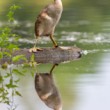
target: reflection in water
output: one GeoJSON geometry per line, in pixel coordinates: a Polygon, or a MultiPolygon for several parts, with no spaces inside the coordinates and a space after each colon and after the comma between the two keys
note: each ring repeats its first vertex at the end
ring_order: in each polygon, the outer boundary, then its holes
{"type": "MultiPolygon", "coordinates": [[[[63,110],[110,110],[110,73],[109,75],[110,69],[110,60],[109,55],[110,57],[110,50],[109,52],[100,54],[100,58],[98,55],[97,57],[97,53],[91,52],[84,57],[80,60],[75,62],[71,62],[66,64],[62,64],[55,69],[54,72],[55,73],[54,75],[58,84],[62,97],[63,106],[63,110]],[[93,57],[95,60],[95,61],[92,59],[93,57]],[[93,70],[95,71],[90,71],[93,70]],[[83,61],[83,65],[82,63],[83,61]]],[[[34,82],[32,77],[31,76],[30,78],[28,73],[25,77],[21,77],[20,87],[20,91],[21,91],[23,97],[21,98],[16,98],[16,100],[15,100],[18,105],[18,106],[16,110],[52,110],[43,103],[36,93],[34,85],[34,82]]],[[[46,87],[50,89],[46,91],[44,89],[44,94],[48,92],[50,92],[51,87],[56,87],[52,76],[52,80],[50,77],[49,74],[49,72],[40,72],[44,74],[39,74],[41,79],[42,77],[43,79],[46,87]],[[51,85],[51,83],[48,83],[48,80],[44,80],[44,79],[48,79],[50,78],[50,80],[49,81],[53,83],[55,85],[51,85]],[[50,87],[46,86],[46,85],[50,85],[50,87]],[[48,73],[47,75],[44,73],[48,73]]],[[[46,64],[48,65],[40,65],[38,66],[40,71],[48,70],[50,65],[46,64]]],[[[2,104],[0,104],[0,110],[7,110],[7,107],[2,104]]],[[[52,104],[54,103],[52,99],[52,104]]],[[[57,100],[61,100],[60,98],[57,100]]],[[[55,88],[56,90],[58,89],[56,88],[55,88]]],[[[57,96],[59,95],[54,95],[57,96]]]]}
{"type": "Polygon", "coordinates": [[[53,66],[49,73],[37,73],[35,77],[35,88],[40,98],[46,105],[54,110],[62,110],[62,104],[60,95],[56,86],[55,87],[55,83],[53,77],[53,73],[52,75],[53,69],[54,69],[56,65],[53,65],[53,66]]]}

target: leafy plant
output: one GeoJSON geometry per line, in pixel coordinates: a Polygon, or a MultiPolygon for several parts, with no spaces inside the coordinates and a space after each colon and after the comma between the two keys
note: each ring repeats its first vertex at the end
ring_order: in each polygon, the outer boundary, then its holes
{"type": "MultiPolygon", "coordinates": [[[[15,110],[17,106],[16,105],[14,101],[14,97],[17,95],[18,96],[22,96],[20,92],[18,91],[19,75],[24,75],[24,72],[16,68],[16,69],[11,66],[8,68],[8,63],[6,62],[1,66],[0,71],[0,102],[4,103],[8,105],[9,105],[8,110],[15,110]],[[16,76],[17,74],[17,78],[16,76]]],[[[16,10],[21,8],[20,7],[20,6],[14,4],[10,6],[9,11],[7,15],[8,19],[8,25],[5,26],[0,28],[0,48],[1,46],[0,59],[1,59],[5,56],[7,56],[11,58],[11,62],[15,62],[20,60],[21,59],[26,60],[26,59],[23,55],[19,55],[14,57],[12,55],[13,49],[19,49],[18,45],[14,43],[10,43],[10,37],[14,37],[15,42],[19,42],[18,41],[19,36],[16,34],[12,32],[13,28],[14,27],[10,27],[11,24],[12,26],[15,19],[14,16],[16,10]],[[1,48],[4,48],[8,50],[8,52],[4,51],[5,50],[1,48]]]]}
{"type": "MultiPolygon", "coordinates": [[[[36,69],[36,65],[35,58],[34,54],[32,54],[30,64],[26,63],[21,67],[18,66],[16,67],[12,65],[10,65],[6,62],[0,66],[0,102],[1,102],[8,105],[8,110],[15,110],[17,106],[16,105],[14,100],[15,96],[22,96],[20,92],[18,91],[19,87],[18,84],[20,80],[19,76],[24,76],[27,71],[27,67],[29,72],[29,69],[32,76],[34,76],[36,69]]],[[[12,56],[13,49],[14,50],[15,50],[19,49],[18,42],[18,38],[19,40],[20,36],[14,33],[13,33],[12,29],[13,31],[14,26],[12,26],[15,20],[14,16],[17,9],[20,9],[20,6],[14,4],[10,6],[9,11],[7,15],[8,20],[7,20],[8,22],[6,26],[0,28],[0,59],[3,59],[5,57],[9,57],[11,59],[10,64],[12,64],[14,62],[19,62],[19,60],[25,60],[23,61],[27,62],[27,60],[24,55],[20,54],[22,55],[12,56]],[[10,43],[10,38],[14,38],[14,43],[10,43]],[[6,48],[9,51],[5,51],[6,48]]]]}

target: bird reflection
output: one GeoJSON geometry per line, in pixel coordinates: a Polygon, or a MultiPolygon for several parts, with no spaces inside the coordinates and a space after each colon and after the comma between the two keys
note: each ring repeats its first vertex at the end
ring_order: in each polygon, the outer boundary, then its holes
{"type": "Polygon", "coordinates": [[[54,110],[62,110],[62,103],[60,94],[56,86],[54,81],[53,74],[52,74],[54,69],[56,65],[53,65],[53,66],[50,71],[49,73],[37,73],[35,77],[35,88],[37,93],[40,98],[48,107],[53,109],[54,110]]]}

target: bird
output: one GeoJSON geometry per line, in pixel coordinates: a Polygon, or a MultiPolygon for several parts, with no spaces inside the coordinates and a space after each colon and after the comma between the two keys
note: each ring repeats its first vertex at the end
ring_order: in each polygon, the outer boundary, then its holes
{"type": "Polygon", "coordinates": [[[56,26],[58,23],[61,17],[63,9],[62,0],[54,0],[52,3],[44,7],[44,8],[40,13],[40,15],[39,13],[35,23],[35,30],[36,42],[34,47],[30,49],[30,51],[34,51],[43,50],[41,49],[36,47],[37,42],[39,37],[41,37],[45,36],[50,37],[51,41],[52,41],[55,48],[59,47],[58,46],[58,45],[54,39],[54,33],[56,26]]]}
{"type": "Polygon", "coordinates": [[[50,108],[54,110],[62,110],[62,103],[60,94],[55,84],[54,79],[52,73],[53,70],[55,66],[54,64],[50,72],[48,73],[37,73],[35,77],[35,88],[37,92],[38,95],[43,102],[50,108]]]}

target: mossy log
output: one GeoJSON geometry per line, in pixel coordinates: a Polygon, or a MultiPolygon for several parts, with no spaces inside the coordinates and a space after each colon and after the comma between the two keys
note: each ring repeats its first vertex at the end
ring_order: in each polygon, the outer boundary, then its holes
{"type": "MultiPolygon", "coordinates": [[[[27,61],[30,62],[31,60],[32,55],[34,54],[34,61],[38,63],[44,63],[42,64],[47,63],[58,64],[62,62],[71,61],[79,59],[81,56],[81,49],[80,49],[76,47],[63,47],[53,48],[47,47],[49,48],[41,48],[44,50],[39,51],[32,53],[34,52],[29,52],[29,49],[25,49],[13,50],[12,55],[12,57],[14,57],[18,55],[22,55],[26,57],[27,61]]],[[[21,64],[25,63],[25,60],[21,59],[20,60],[16,62],[12,62],[12,60],[9,56],[5,55],[0,59],[0,64],[4,64],[6,62],[10,64],[10,63],[17,64],[21,64]]],[[[5,52],[9,51],[5,49],[0,49],[0,52],[7,51],[5,52]]]]}

